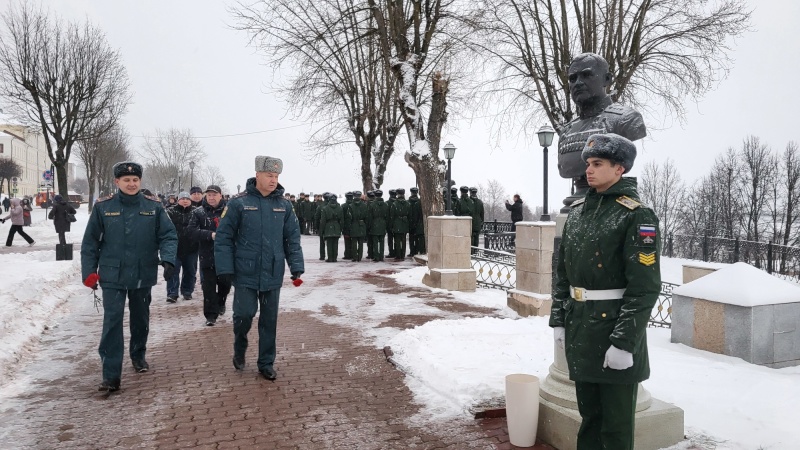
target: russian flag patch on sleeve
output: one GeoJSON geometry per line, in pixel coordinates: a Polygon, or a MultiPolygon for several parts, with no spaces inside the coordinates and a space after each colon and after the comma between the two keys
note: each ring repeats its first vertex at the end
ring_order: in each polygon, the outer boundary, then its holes
{"type": "Polygon", "coordinates": [[[639,244],[647,246],[654,246],[657,234],[655,225],[642,224],[638,226],[639,232],[638,231],[639,244]]]}

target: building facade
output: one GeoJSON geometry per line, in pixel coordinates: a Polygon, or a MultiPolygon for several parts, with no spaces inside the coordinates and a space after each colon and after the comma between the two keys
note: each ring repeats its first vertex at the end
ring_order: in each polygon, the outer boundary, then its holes
{"type": "MultiPolygon", "coordinates": [[[[10,197],[34,196],[43,186],[43,173],[51,167],[43,135],[30,128],[19,125],[0,124],[0,158],[10,159],[20,165],[22,169],[22,173],[17,182],[16,193],[10,193],[10,197]]],[[[7,183],[4,182],[3,193],[7,194],[7,183]]]]}

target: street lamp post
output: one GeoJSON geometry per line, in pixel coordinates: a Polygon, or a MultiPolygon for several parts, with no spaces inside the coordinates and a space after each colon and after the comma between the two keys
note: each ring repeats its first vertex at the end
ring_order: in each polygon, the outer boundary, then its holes
{"type": "Polygon", "coordinates": [[[555,132],[555,130],[550,126],[546,124],[537,131],[537,133],[540,145],[543,147],[543,205],[542,214],[539,221],[549,221],[551,220],[548,207],[548,148],[552,143],[555,132]]]}
{"type": "Polygon", "coordinates": [[[190,169],[191,171],[190,180],[190,184],[189,188],[191,189],[193,186],[193,172],[195,165],[194,161],[190,161],[189,164],[190,169]]]}
{"type": "Polygon", "coordinates": [[[240,191],[241,185],[237,184],[237,194],[241,192],[240,191]]]}
{"type": "Polygon", "coordinates": [[[453,215],[451,204],[451,196],[449,191],[451,183],[451,161],[454,157],[455,152],[456,148],[453,144],[448,142],[443,148],[444,153],[447,161],[447,191],[445,194],[446,208],[445,215],[449,216],[453,215]]]}

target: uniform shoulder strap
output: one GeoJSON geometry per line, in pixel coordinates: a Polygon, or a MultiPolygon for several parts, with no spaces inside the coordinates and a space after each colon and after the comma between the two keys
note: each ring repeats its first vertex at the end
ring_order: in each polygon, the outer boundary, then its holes
{"type": "Polygon", "coordinates": [[[575,207],[580,205],[584,203],[586,199],[585,197],[582,197],[578,199],[572,202],[572,203],[570,206],[574,208],[575,207]]]}
{"type": "Polygon", "coordinates": [[[616,202],[622,205],[631,210],[635,210],[641,206],[641,203],[627,196],[621,196],[616,199],[616,202]]]}

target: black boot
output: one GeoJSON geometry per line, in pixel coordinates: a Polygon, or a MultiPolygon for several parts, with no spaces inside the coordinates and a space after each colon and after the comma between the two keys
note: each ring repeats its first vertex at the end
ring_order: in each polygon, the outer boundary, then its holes
{"type": "Polygon", "coordinates": [[[101,384],[98,387],[98,391],[112,392],[119,390],[120,386],[120,379],[113,379],[111,380],[103,380],[101,384]]]}
{"type": "Polygon", "coordinates": [[[277,374],[273,367],[269,366],[259,370],[259,371],[264,378],[268,380],[274,380],[277,378],[277,374]]]}
{"type": "Polygon", "coordinates": [[[233,364],[236,370],[243,370],[245,366],[245,360],[244,356],[240,356],[234,355],[233,360],[233,364]]]}
{"type": "Polygon", "coordinates": [[[132,360],[132,365],[135,371],[139,373],[144,373],[148,371],[149,370],[149,366],[146,360],[142,359],[140,360],[132,360]]]}

